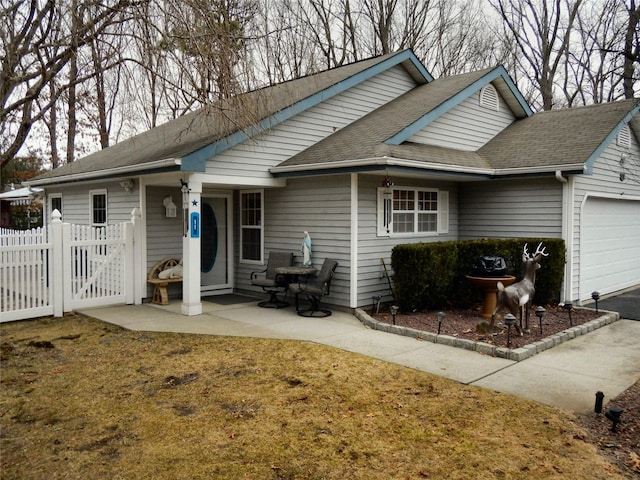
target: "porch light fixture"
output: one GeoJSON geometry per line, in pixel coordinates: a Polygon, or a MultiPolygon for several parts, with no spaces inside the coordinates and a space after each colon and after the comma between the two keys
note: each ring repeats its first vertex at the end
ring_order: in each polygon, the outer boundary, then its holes
{"type": "Polygon", "coordinates": [[[591,298],[595,301],[596,313],[598,313],[599,312],[598,307],[598,301],[600,297],[600,295],[598,291],[595,291],[591,293],[591,298]]]}
{"type": "Polygon", "coordinates": [[[542,321],[546,311],[543,306],[538,306],[535,311],[536,316],[538,316],[539,320],[539,325],[540,333],[542,336],[542,321]]]}
{"type": "Polygon", "coordinates": [[[189,210],[189,194],[190,190],[187,182],[180,179],[181,184],[182,200],[183,224],[183,236],[187,237],[189,229],[188,208],[189,210]]]}
{"type": "Polygon", "coordinates": [[[435,315],[437,315],[438,321],[438,332],[437,330],[438,335],[439,335],[441,331],[441,327],[442,323],[443,322],[446,315],[445,312],[441,311],[440,311],[435,315]]]}
{"type": "Polygon", "coordinates": [[[134,185],[134,181],[131,179],[127,179],[120,182],[120,187],[124,189],[127,192],[129,192],[133,189],[134,185]]]}
{"type": "Polygon", "coordinates": [[[163,199],[163,205],[165,209],[165,216],[168,218],[175,218],[177,214],[177,207],[173,201],[172,197],[168,196],[163,199]]]}
{"type": "Polygon", "coordinates": [[[504,320],[507,326],[507,347],[510,348],[511,344],[510,336],[511,328],[515,325],[516,319],[514,315],[510,313],[509,313],[504,316],[504,320]]]}
{"type": "Polygon", "coordinates": [[[397,324],[396,323],[396,314],[398,313],[399,307],[395,305],[391,305],[390,309],[392,316],[393,325],[397,324]]]}

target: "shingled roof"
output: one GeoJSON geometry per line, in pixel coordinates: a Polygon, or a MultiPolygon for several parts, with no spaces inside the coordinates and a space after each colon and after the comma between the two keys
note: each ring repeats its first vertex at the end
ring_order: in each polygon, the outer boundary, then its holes
{"type": "Polygon", "coordinates": [[[212,105],[170,121],[97,152],[38,176],[30,184],[44,184],[53,179],[70,176],[77,177],[90,173],[105,172],[115,173],[120,170],[134,171],[138,166],[140,171],[160,168],[174,170],[179,168],[179,159],[217,141],[252,128],[256,131],[267,128],[282,120],[278,114],[314,95],[323,94],[325,99],[336,93],[331,90],[341,83],[369,69],[375,70],[386,62],[402,63],[418,83],[424,83],[432,79],[410,50],[396,53],[385,55],[335,68],[294,80],[239,95],[233,98],[221,100],[212,105]]]}
{"type": "Polygon", "coordinates": [[[582,173],[615,135],[625,120],[631,120],[632,127],[637,133],[640,120],[637,115],[640,99],[635,99],[538,113],[517,120],[476,152],[414,143],[406,141],[394,146],[384,142],[396,131],[414,120],[416,116],[427,114],[455,91],[481,78],[485,71],[455,77],[439,79],[429,84],[416,88],[273,168],[271,173],[284,176],[299,174],[303,171],[316,173],[333,172],[343,169],[375,170],[390,167],[404,167],[426,172],[434,170],[494,177],[527,173],[553,173],[558,170],[575,173],[582,173]]]}
{"type": "Polygon", "coordinates": [[[541,112],[530,117],[515,122],[500,133],[477,152],[487,160],[494,169],[511,169],[578,164],[586,164],[600,148],[610,135],[616,135],[618,127],[624,119],[638,109],[640,99],[631,99],[622,101],[541,112]]]}

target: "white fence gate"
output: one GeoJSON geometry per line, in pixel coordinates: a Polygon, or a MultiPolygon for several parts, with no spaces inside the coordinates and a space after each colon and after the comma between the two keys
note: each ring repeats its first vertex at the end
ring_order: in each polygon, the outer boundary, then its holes
{"type": "Polygon", "coordinates": [[[93,227],[61,223],[59,212],[53,212],[50,226],[28,231],[0,232],[0,322],[50,315],[60,316],[65,312],[80,308],[119,304],[139,303],[141,299],[136,299],[137,292],[134,262],[134,221],[105,227],[93,227]]]}

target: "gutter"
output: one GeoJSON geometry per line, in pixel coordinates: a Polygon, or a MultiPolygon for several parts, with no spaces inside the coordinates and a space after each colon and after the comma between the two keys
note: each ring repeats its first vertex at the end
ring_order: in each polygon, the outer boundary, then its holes
{"type": "Polygon", "coordinates": [[[515,175],[525,175],[547,173],[554,171],[563,178],[561,171],[584,172],[585,167],[583,163],[563,165],[547,165],[543,166],[500,169],[473,167],[427,162],[404,159],[398,159],[385,156],[378,157],[314,164],[304,164],[288,166],[275,166],[268,171],[275,175],[285,175],[290,173],[307,172],[316,172],[329,170],[334,171],[342,169],[360,169],[364,167],[401,167],[425,170],[431,170],[454,173],[480,175],[491,177],[501,177],[515,175]]]}
{"type": "Polygon", "coordinates": [[[22,183],[28,186],[45,185],[63,183],[107,177],[113,177],[141,171],[178,166],[181,166],[181,159],[177,158],[170,158],[151,162],[102,170],[51,177],[38,180],[31,180],[22,183]]]}

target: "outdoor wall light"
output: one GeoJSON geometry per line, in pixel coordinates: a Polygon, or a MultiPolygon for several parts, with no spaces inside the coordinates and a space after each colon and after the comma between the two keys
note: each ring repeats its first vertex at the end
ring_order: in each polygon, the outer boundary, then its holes
{"type": "Polygon", "coordinates": [[[572,302],[565,302],[561,307],[568,311],[569,321],[571,327],[572,325],[572,310],[573,306],[572,302]]]}
{"type": "Polygon", "coordinates": [[[504,320],[507,326],[508,333],[507,340],[507,347],[511,346],[510,336],[511,328],[515,325],[516,319],[514,315],[510,313],[509,313],[504,316],[504,320]]]}
{"type": "Polygon", "coordinates": [[[621,422],[621,416],[623,412],[623,409],[616,407],[612,407],[605,412],[605,417],[612,421],[612,426],[611,430],[615,432],[617,427],[621,422]]]}
{"type": "Polygon", "coordinates": [[[598,291],[595,291],[591,293],[591,298],[595,301],[596,313],[598,313],[598,301],[600,297],[600,295],[598,291]]]}
{"type": "Polygon", "coordinates": [[[172,197],[168,196],[163,199],[163,205],[165,209],[165,216],[168,218],[173,218],[177,216],[177,207],[173,201],[172,197]]]}
{"type": "Polygon", "coordinates": [[[439,335],[441,331],[441,327],[442,323],[443,322],[446,315],[443,311],[439,311],[437,314],[438,322],[438,335],[439,335]]]}
{"type": "Polygon", "coordinates": [[[134,181],[131,179],[127,179],[120,182],[120,186],[127,192],[129,192],[133,189],[134,185],[134,181]]]}
{"type": "Polygon", "coordinates": [[[535,311],[536,316],[538,316],[539,320],[539,324],[540,334],[542,334],[542,321],[546,311],[542,306],[538,306],[535,311]]]}
{"type": "Polygon", "coordinates": [[[392,319],[394,326],[396,323],[396,314],[398,313],[399,307],[395,305],[391,305],[390,310],[392,315],[392,319]]]}

